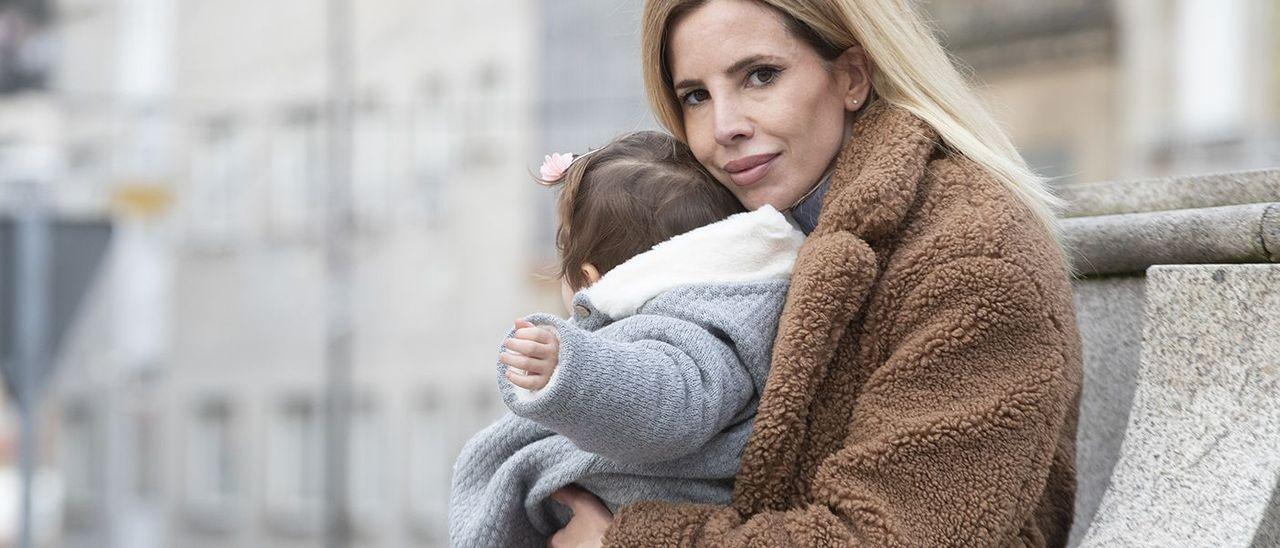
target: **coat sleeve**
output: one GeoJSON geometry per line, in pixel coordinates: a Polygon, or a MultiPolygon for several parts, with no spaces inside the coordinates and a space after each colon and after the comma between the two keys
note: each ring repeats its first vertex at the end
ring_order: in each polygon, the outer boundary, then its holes
{"type": "Polygon", "coordinates": [[[646,502],[622,508],[606,536],[605,546],[888,546],[1003,545],[1017,537],[1034,512],[1041,497],[1073,394],[1065,369],[1065,338],[1051,311],[1053,305],[1022,269],[1003,258],[967,257],[927,270],[903,296],[897,317],[890,318],[882,362],[866,382],[854,408],[843,446],[820,463],[812,481],[810,503],[786,510],[767,510],[744,516],[733,507],[646,502]]]}
{"type": "Polygon", "coordinates": [[[528,317],[531,323],[554,326],[560,336],[560,357],[553,381],[534,398],[519,398],[500,367],[499,378],[505,401],[514,413],[537,422],[573,441],[579,448],[616,461],[638,463],[664,461],[692,453],[742,417],[755,392],[750,375],[732,348],[712,333],[689,322],[665,316],[639,315],[626,318],[598,331],[590,332],[549,314],[528,317]]]}

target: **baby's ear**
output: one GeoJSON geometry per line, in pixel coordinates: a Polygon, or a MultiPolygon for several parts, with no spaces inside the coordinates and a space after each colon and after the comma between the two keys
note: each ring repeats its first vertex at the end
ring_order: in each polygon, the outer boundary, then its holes
{"type": "Polygon", "coordinates": [[[601,278],[601,274],[595,266],[589,263],[585,263],[581,268],[583,274],[589,285],[596,283],[601,278]]]}

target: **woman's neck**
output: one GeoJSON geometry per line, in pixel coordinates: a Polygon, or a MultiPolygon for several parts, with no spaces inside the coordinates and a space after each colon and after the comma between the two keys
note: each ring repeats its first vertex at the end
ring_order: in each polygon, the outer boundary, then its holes
{"type": "Polygon", "coordinates": [[[811,233],[817,225],[825,195],[830,186],[831,173],[830,171],[806,194],[787,210],[801,230],[807,235],[811,233]]]}
{"type": "MultiPolygon", "coordinates": [[[[807,235],[815,229],[819,218],[824,197],[828,190],[838,157],[831,159],[830,164],[817,184],[791,206],[783,211],[789,213],[801,230],[807,235]]],[[[846,118],[841,143],[842,150],[852,136],[852,129],[857,120],[871,103],[874,93],[867,101],[863,109],[850,113],[846,118]]]]}

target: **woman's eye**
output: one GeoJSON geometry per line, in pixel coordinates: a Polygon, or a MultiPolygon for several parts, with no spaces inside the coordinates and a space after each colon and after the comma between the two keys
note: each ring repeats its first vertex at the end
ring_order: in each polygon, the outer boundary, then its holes
{"type": "Polygon", "coordinates": [[[764,67],[752,71],[748,77],[748,85],[755,87],[764,86],[774,82],[780,71],[777,69],[764,67]]]}
{"type": "Polygon", "coordinates": [[[709,99],[709,93],[705,90],[693,90],[685,93],[682,97],[682,102],[685,104],[690,106],[699,104],[709,99]]]}

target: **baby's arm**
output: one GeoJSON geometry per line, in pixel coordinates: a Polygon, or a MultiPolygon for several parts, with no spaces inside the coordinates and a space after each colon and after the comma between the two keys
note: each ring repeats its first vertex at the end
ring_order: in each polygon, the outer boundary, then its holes
{"type": "Polygon", "coordinates": [[[500,367],[500,383],[506,403],[516,414],[529,418],[572,440],[579,448],[622,462],[654,462],[672,459],[693,452],[737,420],[754,394],[754,384],[731,347],[712,333],[689,322],[665,316],[643,315],[631,316],[596,332],[586,331],[553,315],[534,315],[527,320],[538,326],[554,329],[558,336],[558,363],[553,370],[554,381],[531,397],[520,397],[508,379],[505,362],[500,367]]]}

